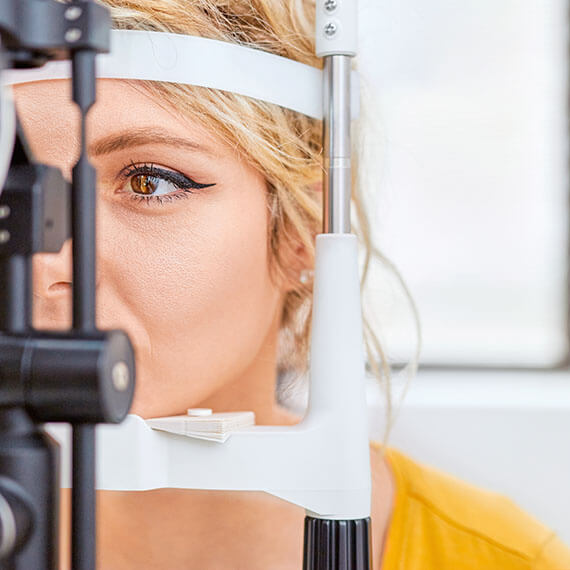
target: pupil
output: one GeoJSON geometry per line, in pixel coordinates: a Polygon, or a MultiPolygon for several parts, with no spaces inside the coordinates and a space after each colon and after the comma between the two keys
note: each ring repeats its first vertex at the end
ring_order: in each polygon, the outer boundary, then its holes
{"type": "Polygon", "coordinates": [[[131,180],[131,187],[134,192],[139,194],[148,195],[152,195],[156,191],[157,187],[156,181],[153,178],[146,175],[135,175],[131,180]]]}

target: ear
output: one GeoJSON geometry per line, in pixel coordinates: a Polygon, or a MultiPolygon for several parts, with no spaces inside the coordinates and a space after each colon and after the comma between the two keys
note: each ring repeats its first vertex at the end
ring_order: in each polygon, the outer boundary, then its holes
{"type": "Polygon", "coordinates": [[[280,251],[279,255],[282,268],[282,288],[285,293],[306,287],[309,282],[304,278],[313,270],[314,261],[313,256],[303,242],[298,238],[291,238],[280,245],[280,251]]]}
{"type": "MultiPolygon", "coordinates": [[[[282,273],[282,290],[286,292],[312,287],[314,264],[314,247],[307,247],[306,242],[300,237],[296,228],[290,226],[285,233],[286,237],[279,246],[279,256],[283,270],[282,273]]],[[[310,185],[311,190],[319,195],[322,194],[323,182],[320,180],[310,185]]],[[[320,224],[311,233],[310,242],[314,245],[317,234],[321,232],[320,224]]]]}

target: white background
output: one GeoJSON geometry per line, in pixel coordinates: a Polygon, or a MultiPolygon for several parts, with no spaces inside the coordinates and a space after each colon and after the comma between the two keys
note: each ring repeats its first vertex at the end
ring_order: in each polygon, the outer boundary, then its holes
{"type": "MultiPolygon", "coordinates": [[[[567,221],[567,122],[566,118],[567,12],[565,0],[430,0],[361,0],[361,53],[359,64],[370,102],[367,120],[376,129],[364,144],[369,157],[367,190],[375,196],[375,229],[380,246],[401,269],[419,304],[424,331],[423,362],[452,362],[549,365],[563,359],[567,349],[564,331],[567,221]]],[[[383,293],[381,311],[396,349],[409,342],[410,330],[401,327],[402,302],[383,293]]]]}
{"type": "MultiPolygon", "coordinates": [[[[368,98],[366,122],[373,125],[365,139],[367,189],[374,199],[374,226],[379,245],[401,270],[416,299],[422,319],[425,363],[548,367],[564,359],[568,347],[565,333],[568,205],[567,82],[568,6],[564,0],[360,0],[360,67],[368,98]]],[[[445,372],[419,372],[402,407],[390,442],[410,455],[481,486],[510,495],[521,506],[551,526],[570,545],[570,373],[445,372]]],[[[413,331],[404,299],[388,273],[377,268],[371,312],[383,324],[383,338],[393,359],[407,358],[413,349],[413,331]]],[[[372,432],[378,437],[385,413],[378,395],[372,396],[372,432]]]]}

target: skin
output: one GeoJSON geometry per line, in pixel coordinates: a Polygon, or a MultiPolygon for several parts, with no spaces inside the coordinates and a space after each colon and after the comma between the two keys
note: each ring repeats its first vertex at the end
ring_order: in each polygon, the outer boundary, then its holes
{"type": "MultiPolygon", "coordinates": [[[[303,249],[288,247],[290,275],[277,281],[270,269],[271,260],[267,245],[266,185],[262,175],[238,156],[235,151],[203,127],[158,104],[150,95],[121,81],[99,81],[97,102],[89,114],[90,159],[98,171],[97,240],[97,322],[101,329],[121,328],[129,334],[136,350],[137,388],[131,412],[146,417],[181,414],[189,407],[209,407],[217,411],[254,410],[258,424],[291,425],[299,421],[275,402],[277,336],[283,299],[305,264],[303,249]],[[162,203],[147,201],[135,192],[150,181],[132,169],[150,164],[209,186],[187,193],[164,181],[151,180],[159,192],[171,192],[162,203]],[[121,149],[109,137],[127,133],[138,135],[121,149]],[[178,137],[186,142],[167,144],[163,137],[178,137]]],[[[164,489],[141,493],[98,492],[98,567],[111,570],[182,568],[291,570],[301,568],[303,509],[261,493],[229,493],[164,489]]],[[[59,167],[68,178],[78,153],[78,113],[69,99],[69,82],[51,81],[18,86],[15,90],[17,108],[36,160],[59,167]]],[[[38,254],[34,260],[34,325],[42,329],[62,329],[70,327],[71,303],[71,244],[69,240],[58,254],[38,254]]],[[[371,452],[373,480],[374,569],[378,568],[392,507],[393,481],[388,467],[379,452],[371,452]]],[[[69,493],[62,493],[62,569],[68,567],[69,493]]]]}

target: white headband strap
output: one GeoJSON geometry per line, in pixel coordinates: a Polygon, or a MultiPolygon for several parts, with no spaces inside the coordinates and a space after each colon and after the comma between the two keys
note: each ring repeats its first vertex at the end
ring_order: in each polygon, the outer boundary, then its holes
{"type": "MultiPolygon", "coordinates": [[[[194,85],[236,93],[279,105],[317,119],[323,118],[322,84],[322,70],[290,59],[236,44],[194,36],[133,30],[112,30],[111,35],[111,53],[97,56],[97,77],[104,78],[146,80],[194,85]]],[[[9,70],[2,73],[2,83],[16,84],[53,79],[69,79],[71,75],[70,61],[48,62],[43,68],[28,70],[9,70]]],[[[353,73],[353,118],[358,115],[358,92],[357,73],[353,73]]]]}

